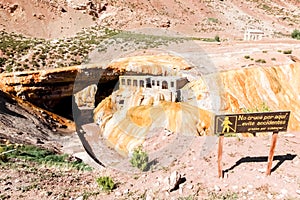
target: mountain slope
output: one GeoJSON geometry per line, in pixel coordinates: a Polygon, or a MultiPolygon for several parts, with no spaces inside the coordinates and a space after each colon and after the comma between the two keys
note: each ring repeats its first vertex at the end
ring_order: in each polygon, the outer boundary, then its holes
{"type": "Polygon", "coordinates": [[[218,34],[223,38],[234,38],[241,39],[245,28],[257,28],[263,30],[267,36],[283,36],[290,33],[293,29],[297,28],[300,21],[300,10],[299,12],[300,1],[296,0],[285,1],[281,0],[274,1],[268,0],[253,0],[244,2],[240,0],[228,1],[229,0],[218,1],[214,0],[206,1],[186,0],[182,1],[174,0],[128,0],[120,1],[108,0],[104,2],[81,0],[54,0],[50,1],[34,0],[27,1],[23,0],[5,0],[0,5],[0,27],[9,31],[15,31],[33,36],[42,37],[61,37],[71,35],[83,28],[95,24],[103,25],[120,29],[133,29],[147,27],[159,27],[181,32],[189,35],[202,36],[213,36],[218,34]]]}

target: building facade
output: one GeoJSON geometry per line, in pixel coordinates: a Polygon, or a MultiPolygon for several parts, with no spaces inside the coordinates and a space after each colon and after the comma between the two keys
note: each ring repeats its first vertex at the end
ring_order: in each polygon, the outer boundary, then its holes
{"type": "Polygon", "coordinates": [[[247,41],[254,41],[261,40],[263,37],[264,36],[264,32],[260,30],[256,29],[249,29],[245,30],[244,36],[244,40],[247,41]]]}

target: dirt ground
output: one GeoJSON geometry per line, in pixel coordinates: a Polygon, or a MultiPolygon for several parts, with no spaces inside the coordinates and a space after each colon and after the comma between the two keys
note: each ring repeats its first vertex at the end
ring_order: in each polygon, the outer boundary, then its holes
{"type": "MultiPolygon", "coordinates": [[[[300,133],[288,133],[279,135],[271,176],[265,176],[265,172],[270,143],[270,136],[247,138],[232,137],[224,139],[223,168],[226,172],[223,179],[219,179],[217,173],[217,139],[209,146],[203,144],[207,141],[207,137],[196,137],[188,150],[168,166],[158,170],[135,174],[95,165],[84,153],[77,136],[70,140],[74,156],[79,156],[96,168],[92,171],[77,171],[66,168],[48,167],[32,163],[25,163],[19,160],[14,168],[0,166],[0,199],[100,199],[191,199],[300,199],[300,151],[299,147],[300,141],[300,133]],[[101,176],[110,176],[116,184],[116,188],[110,192],[101,191],[96,182],[96,178],[101,176]],[[181,176],[181,183],[178,188],[171,192],[163,189],[167,186],[165,180],[176,170],[181,176]],[[202,150],[206,148],[206,153],[202,150]]],[[[72,149],[68,149],[70,154],[72,149]]]]}

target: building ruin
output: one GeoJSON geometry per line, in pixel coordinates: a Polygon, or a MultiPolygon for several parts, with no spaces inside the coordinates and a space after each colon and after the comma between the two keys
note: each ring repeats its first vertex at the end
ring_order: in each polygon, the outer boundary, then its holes
{"type": "Polygon", "coordinates": [[[264,32],[260,30],[256,29],[249,29],[245,30],[244,36],[244,40],[247,41],[254,41],[261,40],[263,37],[264,36],[264,32]]]}
{"type": "MultiPolygon", "coordinates": [[[[120,76],[119,79],[119,89],[142,88],[147,91],[152,90],[154,91],[149,91],[154,93],[159,97],[158,101],[162,100],[174,102],[178,102],[185,101],[187,100],[187,96],[186,91],[182,89],[188,82],[187,78],[180,77],[176,76],[150,76],[144,75],[146,76],[131,75],[133,76],[120,76]]],[[[122,105],[122,101],[118,101],[121,103],[122,105]]]]}

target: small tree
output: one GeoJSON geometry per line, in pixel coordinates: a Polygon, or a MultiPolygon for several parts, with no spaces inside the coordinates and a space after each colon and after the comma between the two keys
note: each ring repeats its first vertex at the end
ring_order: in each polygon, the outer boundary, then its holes
{"type": "Polygon", "coordinates": [[[296,29],[292,32],[291,36],[292,38],[300,40],[300,31],[296,29]]]}
{"type": "Polygon", "coordinates": [[[130,163],[131,163],[133,167],[137,167],[138,168],[142,171],[145,171],[147,168],[149,159],[148,154],[144,151],[143,151],[141,146],[140,146],[134,150],[132,157],[130,161],[130,163]]]}

